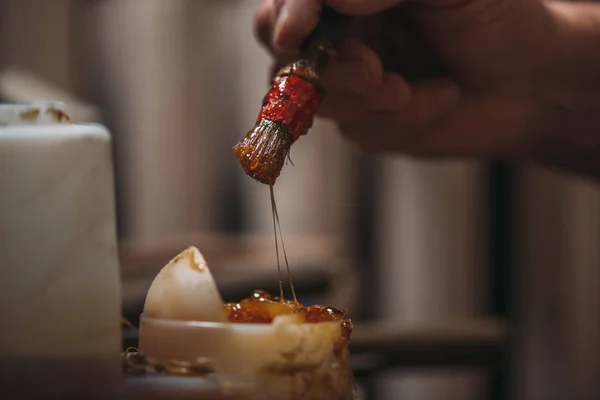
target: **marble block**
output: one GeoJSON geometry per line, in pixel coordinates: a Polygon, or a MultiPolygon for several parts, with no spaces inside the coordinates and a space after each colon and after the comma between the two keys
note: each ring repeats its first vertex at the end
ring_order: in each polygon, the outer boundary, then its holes
{"type": "MultiPolygon", "coordinates": [[[[2,309],[0,316],[0,369],[11,369],[11,376],[29,380],[34,372],[47,371],[55,378],[46,380],[56,396],[73,387],[102,386],[107,390],[120,377],[120,284],[117,251],[111,137],[106,128],[99,125],[76,125],[69,122],[64,105],[56,102],[18,105],[0,105],[0,302],[2,309]]],[[[0,384],[5,390],[10,381],[0,379],[0,384]]]]}

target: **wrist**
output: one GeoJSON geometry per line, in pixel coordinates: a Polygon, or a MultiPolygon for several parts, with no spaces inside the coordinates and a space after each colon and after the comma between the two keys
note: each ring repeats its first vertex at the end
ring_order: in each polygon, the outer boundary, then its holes
{"type": "Polygon", "coordinates": [[[589,3],[547,2],[545,6],[549,13],[554,33],[548,40],[554,40],[553,53],[549,57],[542,79],[540,91],[543,97],[534,146],[534,159],[541,162],[567,168],[591,175],[600,176],[600,4],[589,3]]]}

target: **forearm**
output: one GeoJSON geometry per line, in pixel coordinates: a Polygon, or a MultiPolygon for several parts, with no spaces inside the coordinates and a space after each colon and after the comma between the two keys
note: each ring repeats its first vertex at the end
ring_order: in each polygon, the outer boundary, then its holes
{"type": "Polygon", "coordinates": [[[556,42],[556,54],[550,69],[544,109],[534,156],[538,161],[585,174],[600,177],[600,3],[548,2],[548,6],[555,22],[557,31],[556,42]]]}

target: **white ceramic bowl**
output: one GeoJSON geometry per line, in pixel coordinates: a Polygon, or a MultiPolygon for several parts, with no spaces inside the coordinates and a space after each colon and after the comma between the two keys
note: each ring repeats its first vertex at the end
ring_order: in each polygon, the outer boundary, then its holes
{"type": "Polygon", "coordinates": [[[220,376],[225,377],[221,383],[231,394],[250,399],[266,399],[281,400],[304,399],[323,400],[327,399],[352,400],[353,383],[348,348],[335,350],[335,346],[342,334],[340,322],[298,323],[295,316],[290,315],[277,317],[272,324],[253,324],[183,321],[149,318],[142,315],[140,325],[140,340],[139,347],[142,352],[163,362],[173,360],[193,361],[200,357],[211,358],[220,376]]]}

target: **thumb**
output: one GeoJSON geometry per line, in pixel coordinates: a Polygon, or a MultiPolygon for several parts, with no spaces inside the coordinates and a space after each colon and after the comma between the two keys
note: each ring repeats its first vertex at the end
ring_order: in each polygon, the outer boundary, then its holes
{"type": "Polygon", "coordinates": [[[272,38],[274,47],[281,49],[291,49],[298,46],[301,41],[316,27],[323,4],[327,5],[339,12],[355,16],[371,14],[386,10],[402,2],[404,0],[263,0],[265,5],[264,10],[269,11],[262,14],[276,14],[275,22],[269,23],[268,18],[263,15],[257,22],[266,30],[272,29],[272,38]]]}

